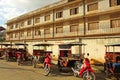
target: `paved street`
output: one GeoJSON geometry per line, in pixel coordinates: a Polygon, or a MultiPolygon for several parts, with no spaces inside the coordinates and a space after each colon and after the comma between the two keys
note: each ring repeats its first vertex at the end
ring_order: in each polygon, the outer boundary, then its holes
{"type": "MultiPolygon", "coordinates": [[[[72,73],[70,74],[64,74],[60,73],[55,69],[53,70],[53,74],[52,72],[49,76],[44,76],[43,73],[43,69],[39,68],[33,68],[32,66],[28,66],[22,65],[23,66],[18,66],[16,62],[7,62],[4,60],[0,60],[0,80],[82,80],[82,79],[78,77],[74,77],[72,73]]],[[[97,79],[95,80],[105,80],[104,75],[105,74],[102,74],[99,72],[96,73],[97,79]]]]}

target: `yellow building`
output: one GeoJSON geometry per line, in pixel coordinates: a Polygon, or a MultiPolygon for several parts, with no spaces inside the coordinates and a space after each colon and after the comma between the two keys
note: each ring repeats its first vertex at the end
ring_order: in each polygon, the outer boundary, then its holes
{"type": "MultiPolygon", "coordinates": [[[[120,42],[119,33],[120,35],[120,0],[62,0],[58,2],[38,9],[22,15],[7,21],[7,23],[6,40],[10,42],[25,42],[29,44],[29,51],[32,55],[32,45],[36,43],[43,42],[51,42],[55,44],[65,43],[66,42],[79,41],[87,44],[86,46],[85,53],[90,53],[90,58],[92,59],[96,59],[101,62],[105,61],[104,60],[105,49],[104,45],[108,43],[116,42],[120,42]]],[[[56,45],[54,45],[52,51],[53,49],[54,56],[55,57],[57,57],[59,52],[59,47],[56,45]]],[[[73,52],[71,53],[79,53],[79,51],[80,51],[78,47],[74,47],[72,48],[73,52]]]]}

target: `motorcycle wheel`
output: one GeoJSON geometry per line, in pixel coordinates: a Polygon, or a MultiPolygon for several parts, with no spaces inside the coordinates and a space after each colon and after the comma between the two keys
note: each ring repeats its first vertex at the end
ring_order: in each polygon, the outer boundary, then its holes
{"type": "Polygon", "coordinates": [[[50,66],[49,67],[46,63],[44,66],[44,75],[47,76],[49,75],[51,69],[50,66]]]}
{"type": "Polygon", "coordinates": [[[89,75],[86,71],[83,75],[83,80],[97,80],[94,78],[96,78],[94,73],[93,72],[89,72],[89,75]]]}

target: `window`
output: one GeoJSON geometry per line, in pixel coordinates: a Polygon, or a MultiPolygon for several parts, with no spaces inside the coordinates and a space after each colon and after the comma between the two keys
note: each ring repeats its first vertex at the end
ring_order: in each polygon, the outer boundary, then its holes
{"type": "Polygon", "coordinates": [[[50,15],[46,15],[45,17],[45,21],[51,20],[50,19],[50,15]]]}
{"type": "Polygon", "coordinates": [[[18,36],[18,33],[15,33],[15,38],[19,37],[18,36]]]}
{"type": "Polygon", "coordinates": [[[11,32],[10,37],[11,38],[13,38],[13,34],[11,32]]]}
{"type": "Polygon", "coordinates": [[[68,2],[71,2],[76,0],[68,0],[68,2]]]}
{"type": "Polygon", "coordinates": [[[88,23],[88,30],[94,30],[99,29],[99,22],[90,22],[92,23],[88,23]]]}
{"type": "Polygon", "coordinates": [[[13,29],[15,27],[12,25],[11,24],[10,29],[13,29]]]}
{"type": "Polygon", "coordinates": [[[111,20],[111,28],[120,27],[120,19],[115,19],[117,20],[111,20]]]}
{"type": "Polygon", "coordinates": [[[39,23],[40,21],[40,17],[36,17],[35,19],[35,23],[39,23]]]}
{"type": "Polygon", "coordinates": [[[70,9],[70,15],[73,15],[78,14],[79,10],[78,7],[76,8],[70,9]]]}
{"type": "Polygon", "coordinates": [[[61,23],[57,24],[56,25],[56,33],[63,33],[63,24],[61,23]]]}
{"type": "Polygon", "coordinates": [[[21,27],[25,26],[24,25],[24,22],[21,22],[21,27]]]}
{"type": "Polygon", "coordinates": [[[70,32],[77,32],[78,30],[79,24],[74,24],[70,25],[70,32]]]}
{"type": "Polygon", "coordinates": [[[61,18],[63,16],[63,12],[57,12],[56,14],[56,18],[61,18]]]}
{"type": "Polygon", "coordinates": [[[15,26],[15,28],[18,28],[18,22],[15,26]]]}
{"type": "Polygon", "coordinates": [[[110,0],[110,5],[111,7],[114,6],[120,5],[120,0],[110,0]]]}
{"type": "Polygon", "coordinates": [[[31,36],[31,30],[28,30],[27,32],[27,36],[31,36]]]}
{"type": "Polygon", "coordinates": [[[31,25],[31,21],[32,22],[30,18],[27,22],[27,25],[31,25]]]}
{"type": "Polygon", "coordinates": [[[24,37],[24,32],[20,32],[20,37],[24,37]]]}
{"type": "Polygon", "coordinates": [[[35,28],[35,33],[36,37],[37,35],[41,35],[41,31],[37,28],[35,28]]]}
{"type": "Polygon", "coordinates": [[[50,28],[45,28],[44,31],[45,36],[46,34],[50,34],[50,28]]]}
{"type": "Polygon", "coordinates": [[[41,35],[41,31],[39,29],[38,34],[39,35],[41,35]]]}
{"type": "Polygon", "coordinates": [[[56,27],[56,33],[63,33],[63,27],[56,27]]]}
{"type": "Polygon", "coordinates": [[[91,11],[98,10],[98,2],[93,2],[95,3],[88,4],[88,5],[87,8],[88,6],[88,11],[91,11]]]}

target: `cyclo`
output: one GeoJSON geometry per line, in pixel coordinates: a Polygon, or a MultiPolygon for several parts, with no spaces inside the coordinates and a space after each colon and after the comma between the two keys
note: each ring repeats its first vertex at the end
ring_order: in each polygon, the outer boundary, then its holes
{"type": "MultiPolygon", "coordinates": [[[[72,69],[72,70],[74,74],[74,76],[77,76],[82,75],[83,80],[95,80],[95,76],[94,71],[91,67],[90,64],[89,59],[84,57],[85,53],[82,53],[82,47],[84,52],[85,46],[86,44],[79,42],[68,42],[70,43],[61,44],[59,45],[60,49],[60,52],[58,60],[58,69],[61,71],[63,71],[62,68],[67,68],[67,67],[72,69]],[[74,47],[76,46],[77,47],[78,45],[81,50],[81,54],[79,51],[79,54],[72,54],[72,47],[75,46],[74,47]],[[83,62],[83,60],[86,61],[85,64],[83,62]],[[83,64],[85,65],[88,67],[84,67],[83,64]]],[[[87,55],[89,55],[88,53],[87,55]]]]}
{"type": "Polygon", "coordinates": [[[51,57],[50,60],[47,60],[49,56],[50,58],[50,54],[53,52],[49,50],[47,50],[47,47],[54,45],[53,44],[46,42],[41,42],[41,43],[33,45],[33,55],[34,59],[33,60],[33,64],[34,68],[36,68],[38,64],[42,64],[44,67],[44,75],[48,75],[49,74],[51,70],[50,66],[51,66],[51,57]],[[46,61],[50,62],[49,64],[47,63],[46,62],[46,61]]]}
{"type": "Polygon", "coordinates": [[[6,61],[10,60],[12,56],[10,55],[13,55],[9,53],[12,53],[10,51],[12,44],[6,43],[1,43],[0,46],[1,44],[0,53],[0,57],[2,57],[6,59],[6,61]]]}
{"type": "Polygon", "coordinates": [[[22,43],[15,43],[16,48],[17,47],[15,52],[17,63],[18,61],[18,65],[24,64],[25,63],[29,61],[32,62],[32,56],[28,53],[27,48],[28,44],[22,43]]]}
{"type": "Polygon", "coordinates": [[[106,49],[105,53],[105,57],[104,70],[106,74],[106,77],[110,77],[112,75],[116,77],[117,79],[118,80],[120,79],[119,75],[120,77],[120,49],[119,51],[120,47],[120,43],[113,43],[105,45],[106,49]],[[117,64],[117,65],[116,66],[116,64],[117,64]]]}
{"type": "Polygon", "coordinates": [[[81,49],[83,45],[84,47],[86,44],[78,42],[68,42],[70,43],[59,44],[59,53],[60,51],[58,58],[58,68],[60,72],[64,71],[62,70],[66,68],[71,68],[72,67],[76,68],[80,65],[79,62],[83,62],[82,61],[84,58],[84,52],[83,54],[81,53],[77,54],[79,53],[75,54],[72,54],[72,47],[75,46],[79,46],[80,47],[81,45],[81,49]]]}

